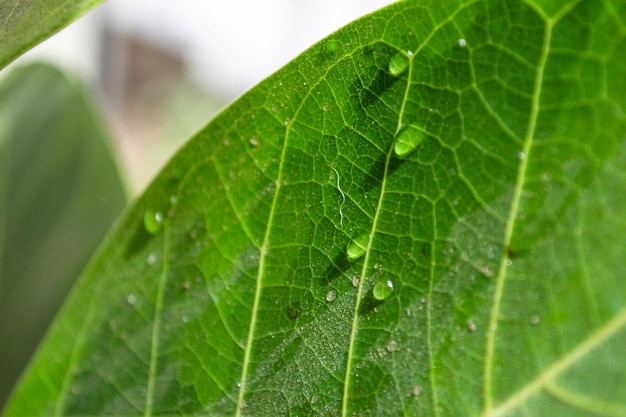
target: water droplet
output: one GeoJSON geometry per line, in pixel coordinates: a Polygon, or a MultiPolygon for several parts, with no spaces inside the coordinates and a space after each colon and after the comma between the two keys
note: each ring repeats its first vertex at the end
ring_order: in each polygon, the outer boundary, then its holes
{"type": "Polygon", "coordinates": [[[460,38],[458,41],[458,46],[462,48],[466,47],[467,45],[467,43],[465,39],[464,38],[460,38]]]}
{"type": "Polygon", "coordinates": [[[398,347],[397,342],[392,340],[387,344],[386,348],[388,352],[392,352],[396,351],[398,347]]]}
{"type": "Polygon", "coordinates": [[[407,316],[411,316],[412,313],[410,309],[408,307],[406,310],[405,308],[405,313],[407,316]]]}
{"type": "Polygon", "coordinates": [[[427,302],[427,298],[426,296],[422,296],[421,298],[420,296],[420,303],[425,304],[427,302]]]}
{"type": "Polygon", "coordinates": [[[407,53],[407,54],[409,57],[413,56],[413,52],[412,50],[408,50],[407,53]]]}
{"type": "Polygon", "coordinates": [[[241,386],[241,382],[237,382],[236,384],[239,389],[241,386]]]}
{"type": "Polygon", "coordinates": [[[259,141],[256,138],[252,137],[249,141],[250,145],[254,146],[255,147],[259,145],[259,141]]]}
{"type": "Polygon", "coordinates": [[[182,316],[182,322],[187,323],[188,323],[189,319],[188,316],[182,316]]]}
{"type": "Polygon", "coordinates": [[[132,305],[134,305],[136,302],[136,296],[132,293],[130,294],[129,294],[127,298],[127,302],[132,305]]]}
{"type": "Polygon", "coordinates": [[[325,49],[329,52],[335,52],[339,49],[340,45],[340,42],[332,39],[325,42],[325,49]]]}
{"type": "Polygon", "coordinates": [[[539,324],[540,322],[540,317],[537,315],[533,315],[530,319],[530,323],[534,325],[539,324]]]}
{"type": "Polygon", "coordinates": [[[526,154],[524,152],[520,151],[519,153],[518,151],[518,159],[523,160],[526,158],[526,154]]]}
{"type": "Polygon", "coordinates": [[[366,253],[366,249],[368,245],[369,241],[369,234],[363,234],[351,242],[350,243],[347,248],[347,255],[350,260],[355,260],[361,257],[366,253]]]}
{"type": "Polygon", "coordinates": [[[473,332],[477,329],[477,328],[476,324],[472,321],[474,320],[469,320],[467,321],[468,329],[473,332]]]}
{"type": "Polygon", "coordinates": [[[159,232],[161,228],[163,221],[163,214],[160,212],[156,212],[152,210],[147,210],[144,215],[143,222],[145,229],[151,234],[155,234],[159,232]]]}
{"type": "Polygon", "coordinates": [[[290,121],[290,119],[288,118],[286,118],[283,123],[285,126],[289,125],[290,121]]]}
{"type": "Polygon", "coordinates": [[[335,290],[332,290],[328,292],[326,296],[326,301],[330,303],[336,299],[336,295],[337,295],[335,290]]]}
{"type": "Polygon", "coordinates": [[[399,76],[407,70],[409,64],[409,60],[407,56],[402,52],[398,52],[397,54],[393,56],[389,63],[388,69],[390,74],[394,76],[399,76]]]}
{"type": "Polygon", "coordinates": [[[384,300],[388,298],[392,294],[393,290],[393,284],[391,280],[379,279],[375,284],[373,290],[373,296],[378,300],[384,300]]]}
{"type": "Polygon", "coordinates": [[[408,156],[410,154],[422,143],[425,138],[425,133],[411,126],[406,126],[399,132],[395,140],[394,151],[397,156],[402,157],[408,156]]]}
{"type": "Polygon", "coordinates": [[[354,288],[358,287],[360,280],[360,279],[359,275],[355,275],[352,279],[352,284],[354,288]]]}
{"type": "Polygon", "coordinates": [[[152,253],[150,254],[149,254],[146,260],[147,264],[150,265],[155,265],[157,261],[157,257],[156,254],[152,253]]]}

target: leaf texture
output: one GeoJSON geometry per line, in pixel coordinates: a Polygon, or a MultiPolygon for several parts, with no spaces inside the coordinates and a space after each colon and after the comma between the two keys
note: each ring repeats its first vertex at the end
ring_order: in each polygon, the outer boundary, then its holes
{"type": "Polygon", "coordinates": [[[233,103],[183,148],[130,210],[86,272],[8,407],[7,415],[155,415],[194,414],[227,415],[431,415],[436,416],[625,415],[626,285],[622,258],[626,180],[625,125],[626,2],[620,1],[492,1],[403,1],[357,21],[318,44],[233,103]]]}

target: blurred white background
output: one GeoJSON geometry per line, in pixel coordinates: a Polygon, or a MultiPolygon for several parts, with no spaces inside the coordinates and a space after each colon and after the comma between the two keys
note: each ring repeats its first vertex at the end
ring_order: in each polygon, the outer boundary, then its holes
{"type": "Polygon", "coordinates": [[[51,60],[82,79],[94,92],[104,109],[109,130],[114,139],[114,148],[130,191],[134,194],[141,191],[163,164],[182,143],[208,122],[220,108],[288,62],[312,44],[358,17],[393,2],[389,0],[239,0],[220,1],[188,0],[177,2],[162,0],[110,0],[21,57],[12,66],[35,59],[51,60]]]}

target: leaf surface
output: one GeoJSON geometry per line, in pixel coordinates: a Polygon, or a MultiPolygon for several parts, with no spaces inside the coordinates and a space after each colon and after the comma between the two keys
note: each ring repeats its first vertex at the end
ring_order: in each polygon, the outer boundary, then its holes
{"type": "Polygon", "coordinates": [[[316,45],[228,107],[178,153],[124,219],[83,277],[7,410],[7,415],[44,414],[73,415],[115,414],[120,415],[199,414],[222,415],[427,415],[506,416],[539,415],[625,415],[626,284],[622,259],[626,181],[625,122],[626,2],[564,1],[403,1],[359,20],[316,45]]]}
{"type": "Polygon", "coordinates": [[[0,404],[4,403],[21,372],[72,285],[125,204],[125,194],[108,143],[108,139],[90,101],[85,96],[84,91],[56,68],[43,64],[14,67],[0,83],[0,367],[0,404]]]}
{"type": "Polygon", "coordinates": [[[0,0],[0,70],[20,55],[58,31],[103,1],[104,0],[0,0]]]}

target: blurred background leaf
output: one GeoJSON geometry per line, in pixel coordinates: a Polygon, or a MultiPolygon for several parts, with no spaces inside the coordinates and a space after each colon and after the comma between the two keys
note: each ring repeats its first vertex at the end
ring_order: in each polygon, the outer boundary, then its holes
{"type": "Polygon", "coordinates": [[[56,32],[104,0],[0,0],[0,70],[19,55],[56,32]]]}
{"type": "Polygon", "coordinates": [[[125,204],[125,192],[110,149],[109,139],[95,110],[81,87],[50,65],[32,64],[15,68],[0,84],[0,404],[4,402],[9,391],[78,274],[125,204]]]}

